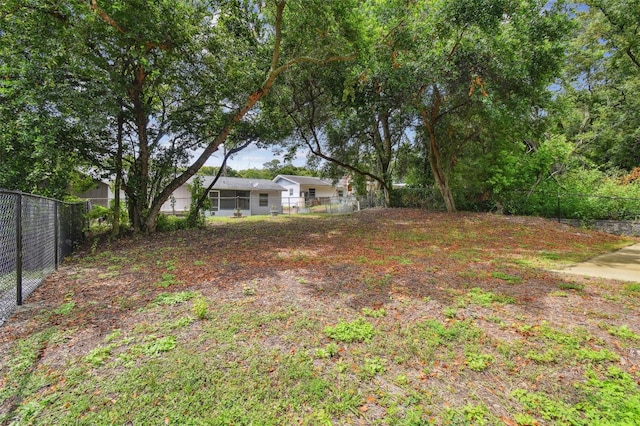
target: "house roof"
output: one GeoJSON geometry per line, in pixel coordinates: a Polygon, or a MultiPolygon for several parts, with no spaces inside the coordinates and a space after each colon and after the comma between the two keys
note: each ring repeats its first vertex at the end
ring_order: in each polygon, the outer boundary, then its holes
{"type": "MultiPolygon", "coordinates": [[[[213,188],[219,190],[265,190],[282,191],[286,189],[271,180],[263,179],[254,179],[230,177],[223,177],[221,176],[214,186],[213,188]]],[[[214,179],[214,176],[201,176],[205,188],[209,186],[214,179]]],[[[193,178],[189,179],[189,183],[193,182],[193,178]]]]}
{"type": "Polygon", "coordinates": [[[300,185],[304,185],[323,186],[330,187],[334,186],[331,180],[314,177],[305,176],[281,175],[277,175],[272,181],[276,182],[280,179],[284,179],[289,181],[293,183],[296,183],[300,185]]]}

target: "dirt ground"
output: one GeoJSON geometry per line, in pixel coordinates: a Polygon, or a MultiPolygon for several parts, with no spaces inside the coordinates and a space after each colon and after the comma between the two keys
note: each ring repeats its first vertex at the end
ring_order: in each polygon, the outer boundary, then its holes
{"type": "MultiPolygon", "coordinates": [[[[559,274],[535,267],[523,268],[516,263],[542,257],[553,260],[575,251],[589,254],[589,247],[620,241],[619,237],[580,229],[539,218],[460,213],[453,215],[415,210],[383,209],[365,211],[349,216],[306,218],[293,216],[259,222],[216,223],[203,229],[161,233],[150,236],[132,236],[113,241],[90,239],[34,292],[0,330],[0,342],[7,343],[50,325],[63,325],[102,334],[119,327],[137,310],[168,289],[159,285],[166,274],[173,276],[170,291],[196,290],[215,297],[232,297],[248,286],[283,290],[269,292],[269,304],[285,304],[294,299],[299,303],[335,305],[338,299],[348,308],[378,307],[403,298],[417,299],[430,298],[446,304],[460,291],[471,284],[516,298],[525,310],[545,309],[545,316],[575,322],[561,299],[556,306],[550,306],[546,296],[557,289],[559,274]],[[53,311],[65,301],[65,297],[74,299],[76,316],[50,315],[49,323],[42,323],[36,313],[53,311]],[[506,276],[518,276],[526,285],[513,285],[496,274],[496,269],[506,276]]],[[[591,282],[589,278],[572,277],[575,281],[591,282]]],[[[589,309],[608,309],[602,306],[589,309]]]]}

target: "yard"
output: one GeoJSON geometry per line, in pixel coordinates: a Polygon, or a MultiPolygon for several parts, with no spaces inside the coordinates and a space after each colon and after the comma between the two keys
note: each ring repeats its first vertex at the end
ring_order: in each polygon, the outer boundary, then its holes
{"type": "Polygon", "coordinates": [[[303,215],[237,219],[212,223],[207,228],[111,241],[89,241],[80,253],[68,260],[26,300],[26,305],[0,329],[0,418],[4,423],[29,424],[328,424],[455,425],[637,424],[640,414],[640,284],[559,275],[546,270],[624,246],[632,241],[575,228],[542,219],[466,213],[452,215],[414,210],[384,209],[337,216],[303,215]]]}

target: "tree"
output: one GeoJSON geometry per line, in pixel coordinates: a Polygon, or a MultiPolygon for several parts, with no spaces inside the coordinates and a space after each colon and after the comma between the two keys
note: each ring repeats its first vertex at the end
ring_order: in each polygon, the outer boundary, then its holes
{"type": "Polygon", "coordinates": [[[575,11],[577,25],[567,62],[561,102],[564,108],[558,120],[569,140],[573,141],[578,151],[599,166],[611,170],[621,169],[629,171],[640,164],[640,99],[635,95],[640,89],[640,11],[637,0],[612,0],[606,2],[591,0],[585,2],[586,5],[575,11]]]}
{"type": "Polygon", "coordinates": [[[301,145],[308,149],[317,157],[327,161],[324,172],[334,177],[341,177],[346,172],[375,183],[384,194],[385,203],[389,206],[393,175],[393,166],[398,148],[406,139],[406,132],[410,125],[412,117],[405,107],[406,96],[404,74],[393,69],[393,63],[389,61],[390,49],[384,40],[390,30],[389,23],[394,24],[385,14],[396,9],[391,8],[387,2],[364,2],[361,7],[366,18],[357,44],[359,48],[358,60],[345,64],[337,64],[321,69],[309,68],[287,80],[289,97],[284,108],[291,119],[297,136],[289,141],[289,148],[294,150],[301,145]]]}
{"type": "Polygon", "coordinates": [[[50,38],[59,43],[64,40],[66,61],[54,64],[61,76],[52,109],[66,123],[75,123],[76,132],[84,139],[83,143],[65,147],[87,158],[104,173],[120,176],[127,196],[131,223],[137,231],[154,232],[160,208],[174,190],[186,182],[225,141],[238,141],[268,127],[267,108],[258,106],[271,90],[277,78],[290,69],[304,63],[319,65],[352,59],[352,47],[348,40],[356,27],[357,11],[355,1],[329,2],[314,0],[245,1],[241,0],[220,2],[167,0],[160,1],[140,0],[124,2],[62,0],[40,3],[11,2],[2,10],[27,24],[25,37],[17,48],[36,49],[40,40],[31,30],[41,26],[56,29],[50,38]],[[191,157],[197,149],[200,153],[193,161],[191,157]]]}
{"type": "MultiPolygon", "coordinates": [[[[469,144],[492,139],[496,124],[505,129],[531,125],[532,111],[543,108],[549,96],[547,88],[558,71],[564,54],[562,42],[567,30],[567,16],[560,13],[558,1],[551,10],[546,10],[544,1],[521,2],[515,1],[456,0],[452,1],[418,1],[407,4],[405,16],[398,23],[394,39],[396,49],[392,57],[399,69],[407,68],[413,71],[413,105],[421,120],[417,130],[418,139],[422,144],[435,181],[441,193],[448,211],[456,211],[456,206],[451,187],[451,175],[464,148],[469,144]]],[[[515,139],[512,143],[521,144],[521,140],[515,139]]]]}
{"type": "Polygon", "coordinates": [[[64,58],[62,42],[58,37],[62,25],[44,26],[41,20],[33,22],[24,19],[23,9],[47,17],[51,13],[46,6],[35,2],[18,2],[10,0],[0,5],[0,188],[25,191],[47,196],[61,198],[68,193],[71,182],[80,178],[76,167],[82,164],[79,157],[61,148],[78,142],[78,135],[73,125],[60,114],[51,100],[60,96],[59,83],[63,76],[56,68],[56,63],[64,58]]]}

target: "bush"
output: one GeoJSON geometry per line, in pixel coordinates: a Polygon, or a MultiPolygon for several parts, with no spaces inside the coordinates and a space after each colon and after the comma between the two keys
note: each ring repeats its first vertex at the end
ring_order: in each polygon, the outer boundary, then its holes
{"type": "Polygon", "coordinates": [[[187,229],[187,219],[182,217],[172,216],[174,215],[159,214],[157,221],[157,231],[172,231],[184,229],[187,229]]]}

